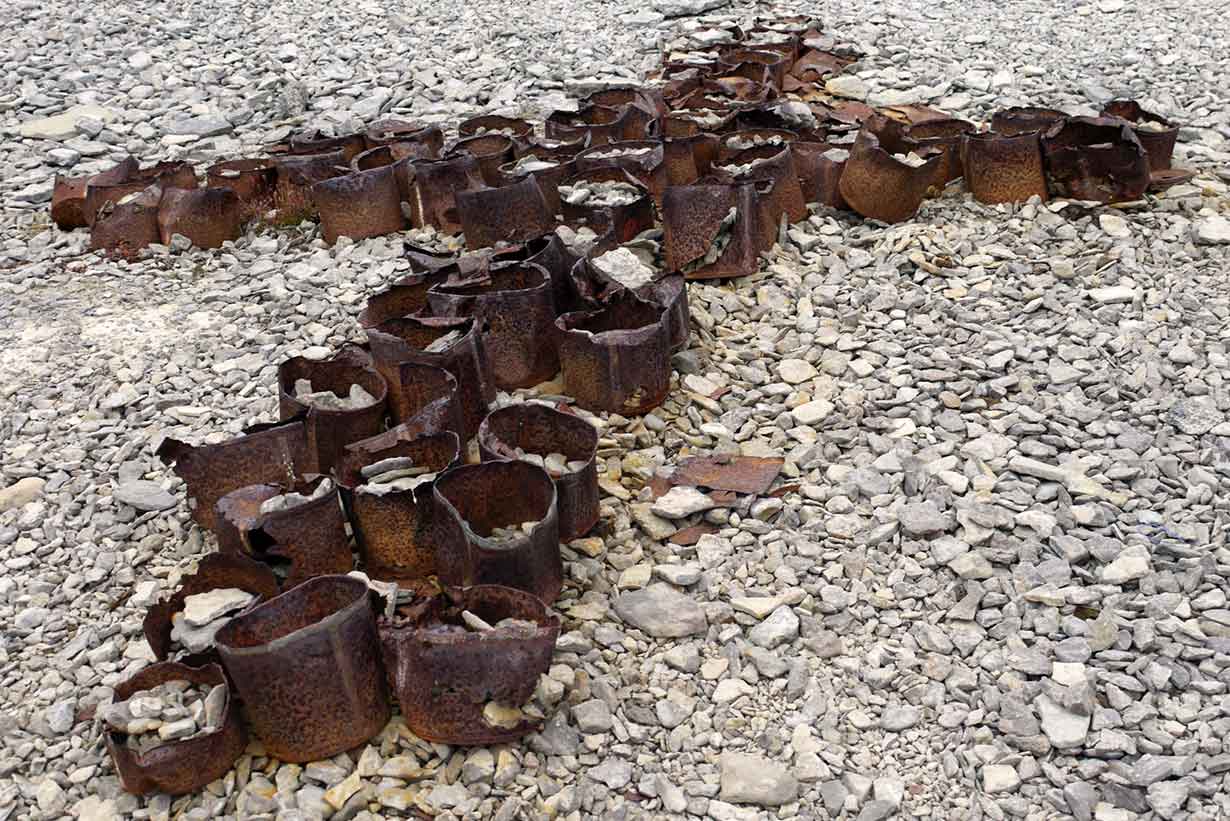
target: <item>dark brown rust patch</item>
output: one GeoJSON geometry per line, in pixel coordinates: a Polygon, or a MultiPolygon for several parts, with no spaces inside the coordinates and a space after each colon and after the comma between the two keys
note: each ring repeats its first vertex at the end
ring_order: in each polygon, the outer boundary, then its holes
{"type": "Polygon", "coordinates": [[[990,204],[1025,201],[1032,196],[1038,196],[1043,200],[1047,200],[1047,189],[1039,133],[1035,131],[1027,131],[1014,135],[1003,135],[992,132],[966,134],[963,146],[963,159],[966,186],[979,202],[990,204]]]}

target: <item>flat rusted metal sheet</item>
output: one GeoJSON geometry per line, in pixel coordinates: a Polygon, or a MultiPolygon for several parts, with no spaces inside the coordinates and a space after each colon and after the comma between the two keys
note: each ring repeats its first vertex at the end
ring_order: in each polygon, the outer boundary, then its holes
{"type": "Polygon", "coordinates": [[[315,183],[311,187],[311,194],[321,222],[322,235],[327,243],[334,244],[341,235],[358,240],[400,231],[406,226],[401,207],[401,192],[395,168],[391,164],[367,170],[354,172],[315,183]]]}
{"type": "Polygon", "coordinates": [[[104,733],[105,744],[111,756],[122,786],[127,792],[139,795],[158,793],[180,795],[195,792],[228,773],[247,745],[247,735],[241,718],[239,704],[221,667],[216,664],[194,667],[172,662],[160,662],[145,668],[115,686],[114,699],[121,702],[138,693],[175,680],[184,680],[203,687],[227,686],[223,722],[219,729],[192,738],[168,742],[142,753],[127,747],[124,733],[108,730],[104,733]]]}
{"type": "Polygon", "coordinates": [[[682,546],[690,546],[696,544],[702,536],[720,533],[720,528],[716,525],[706,522],[702,522],[679,530],[668,539],[670,543],[682,546]]]}
{"type": "Polygon", "coordinates": [[[561,621],[533,596],[505,586],[478,585],[464,589],[453,589],[380,619],[379,631],[390,676],[406,724],[416,736],[433,742],[460,746],[485,745],[510,742],[538,728],[540,723],[528,717],[517,719],[513,711],[530,699],[541,675],[548,671],[561,621]],[[510,618],[518,622],[489,630],[466,630],[463,612],[494,626],[510,618]]]}
{"type": "Polygon", "coordinates": [[[485,346],[496,385],[504,389],[526,388],[550,380],[559,370],[559,361],[552,326],[555,316],[552,281],[545,269],[534,263],[509,262],[492,264],[485,279],[470,284],[434,286],[428,293],[428,299],[435,315],[456,317],[471,316],[481,323],[485,346]]]}
{"type": "Polygon", "coordinates": [[[779,474],[783,464],[783,459],[774,457],[724,456],[689,457],[679,461],[670,476],[670,482],[674,485],[700,487],[712,490],[722,490],[745,494],[760,495],[765,493],[779,474]]]}
{"type": "MultiPolygon", "coordinates": [[[[171,637],[174,614],[183,611],[186,597],[214,589],[235,588],[254,594],[258,603],[278,595],[279,589],[277,578],[267,566],[241,555],[222,553],[213,553],[203,557],[198,564],[196,572],[183,577],[179,587],[171,596],[152,605],[145,615],[142,626],[143,633],[156,659],[162,661],[169,659],[173,648],[171,637]]],[[[209,660],[215,660],[212,652],[209,660]]]]}
{"type": "Polygon", "coordinates": [[[228,241],[233,241],[240,236],[248,215],[239,198],[231,189],[222,186],[190,189],[167,188],[164,192],[158,208],[157,223],[162,244],[169,245],[173,235],[178,234],[186,237],[198,248],[218,248],[228,241]]]}
{"type": "Polygon", "coordinates": [[[988,132],[967,134],[964,139],[962,152],[966,186],[978,201],[988,204],[1025,201],[1032,196],[1039,196],[1044,202],[1048,198],[1045,172],[1041,150],[1040,135],[1038,131],[1026,131],[1012,135],[1005,135],[988,132]]]}
{"type": "Polygon", "coordinates": [[[315,457],[309,450],[304,421],[300,418],[276,423],[252,426],[242,435],[217,444],[194,446],[172,438],[165,439],[156,452],[164,463],[172,465],[175,473],[185,481],[193,519],[204,527],[216,531],[216,504],[222,496],[241,487],[264,483],[278,484],[295,475],[302,475],[315,457]]]}
{"type": "Polygon", "coordinates": [[[465,442],[475,435],[489,405],[495,399],[496,388],[479,323],[472,318],[401,317],[390,319],[366,330],[375,367],[385,378],[390,390],[389,406],[394,422],[405,422],[419,414],[432,399],[425,398],[420,381],[403,382],[403,377],[414,377],[416,372],[402,372],[400,365],[407,362],[444,369],[455,378],[458,406],[463,420],[460,434],[465,442]],[[441,347],[440,339],[453,340],[440,350],[425,350],[431,346],[441,347]],[[404,389],[410,389],[416,396],[403,396],[404,389]]]}
{"type": "Polygon", "coordinates": [[[1059,194],[1077,199],[1102,202],[1128,201],[1138,199],[1150,185],[1150,172],[1148,156],[1129,123],[1113,118],[1071,117],[1057,122],[1042,134],[1042,151],[1051,188],[1059,194]]]}
{"type": "Polygon", "coordinates": [[[346,444],[372,435],[382,430],[386,413],[387,383],[373,365],[369,355],[354,346],[347,346],[328,360],[313,360],[296,356],[283,362],[278,368],[279,412],[282,419],[303,418],[309,458],[308,464],[301,466],[300,475],[311,473],[328,474],[336,464],[346,444]],[[313,392],[331,391],[338,397],[349,397],[352,385],[359,385],[373,400],[372,404],[353,409],[339,409],[319,407],[305,403],[296,397],[296,382],[302,379],[310,380],[313,392]]]}
{"type": "Polygon", "coordinates": [[[465,587],[481,584],[498,584],[529,592],[548,604],[554,601],[562,588],[562,558],[560,553],[557,497],[554,483],[543,468],[521,461],[493,461],[455,467],[436,479],[434,492],[438,544],[435,567],[443,585],[465,587]],[[505,538],[492,538],[493,529],[509,529],[505,538]],[[527,533],[521,525],[532,523],[527,533]]]}
{"type": "Polygon", "coordinates": [[[476,190],[458,191],[455,196],[458,213],[468,248],[474,249],[504,243],[516,243],[537,238],[551,231],[556,225],[554,213],[533,175],[527,175],[514,182],[476,190]]]}
{"type": "Polygon", "coordinates": [[[358,490],[364,483],[362,468],[389,458],[410,458],[416,466],[429,469],[433,473],[441,473],[458,463],[462,456],[458,437],[452,431],[419,436],[409,433],[403,438],[380,437],[376,440],[364,440],[348,446],[339,471],[342,499],[352,526],[364,572],[372,579],[402,583],[426,579],[436,573],[433,482],[425,482],[412,489],[393,490],[378,494],[358,490]]]}
{"type": "Polygon", "coordinates": [[[308,581],[231,620],[217,634],[219,652],[245,710],[250,725],[269,755],[291,764],[324,759],[363,743],[382,730],[391,713],[368,584],[350,576],[322,576],[308,581]]]}
{"type": "Polygon", "coordinates": [[[664,306],[642,300],[627,291],[612,295],[608,303],[598,310],[565,314],[555,321],[560,333],[560,357],[566,394],[575,398],[579,406],[592,411],[606,411],[629,415],[644,414],[662,403],[670,389],[670,336],[668,312],[664,306]]]}
{"type": "Polygon", "coordinates": [[[483,422],[478,434],[480,452],[484,461],[518,458],[516,449],[541,456],[556,453],[564,455],[569,462],[584,462],[584,467],[552,476],[557,494],[560,539],[566,542],[581,537],[595,525],[599,516],[599,495],[596,460],[598,433],[592,425],[574,414],[566,413],[535,403],[523,403],[505,406],[490,413],[483,422]]]}
{"type": "Polygon", "coordinates": [[[857,137],[846,162],[839,184],[841,194],[853,209],[864,216],[888,223],[900,222],[910,218],[916,213],[939,168],[943,152],[921,149],[916,153],[926,161],[914,167],[894,155],[913,150],[912,146],[894,145],[892,122],[877,114],[866,122],[857,137]]]}

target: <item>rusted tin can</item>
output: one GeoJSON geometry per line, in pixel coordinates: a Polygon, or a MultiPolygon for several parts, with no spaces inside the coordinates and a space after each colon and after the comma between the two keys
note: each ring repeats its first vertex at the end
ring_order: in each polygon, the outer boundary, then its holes
{"type": "Polygon", "coordinates": [[[500,584],[529,592],[548,603],[553,602],[562,588],[562,558],[560,553],[558,511],[555,485],[544,469],[522,461],[493,461],[475,465],[464,465],[452,469],[436,479],[434,493],[438,539],[436,558],[437,574],[444,585],[466,587],[478,584],[500,584]],[[493,540],[493,528],[515,528],[533,522],[528,531],[493,540]]]}
{"type": "Polygon", "coordinates": [[[390,706],[369,590],[365,581],[347,576],[325,576],[314,578],[228,622],[217,634],[218,647],[226,670],[243,702],[247,718],[268,754],[285,762],[296,763],[324,759],[365,742],[381,730],[390,716],[390,706]]]}
{"type": "Polygon", "coordinates": [[[510,742],[538,728],[539,723],[512,711],[530,699],[541,675],[549,668],[561,621],[532,595],[505,586],[478,585],[463,589],[453,589],[380,620],[379,631],[390,678],[408,728],[419,737],[437,743],[464,746],[510,742]],[[507,619],[516,619],[518,624],[477,631],[466,630],[463,611],[494,626],[507,619]]]}
{"type": "Polygon", "coordinates": [[[569,462],[583,462],[584,466],[576,470],[551,475],[556,487],[560,538],[566,542],[581,537],[596,524],[599,514],[599,496],[596,461],[598,438],[597,430],[588,422],[574,414],[566,413],[535,403],[520,403],[506,406],[491,412],[483,422],[478,434],[480,452],[484,461],[517,458],[516,449],[540,456],[555,453],[563,454],[569,462]]]}
{"type": "Polygon", "coordinates": [[[125,746],[123,733],[108,730],[103,737],[125,791],[139,795],[158,793],[180,795],[194,792],[228,773],[247,745],[247,736],[240,715],[240,710],[222,668],[216,664],[194,667],[172,662],[161,662],[149,666],[116,685],[114,695],[115,701],[122,701],[137,693],[174,680],[184,680],[207,687],[227,685],[223,724],[219,729],[193,738],[168,742],[142,753],[125,746]]]}

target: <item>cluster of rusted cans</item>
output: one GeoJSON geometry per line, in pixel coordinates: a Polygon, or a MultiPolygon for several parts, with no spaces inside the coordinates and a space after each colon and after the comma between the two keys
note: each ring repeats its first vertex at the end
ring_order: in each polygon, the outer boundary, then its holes
{"type": "MultiPolygon", "coordinates": [[[[143,628],[158,663],[116,688],[117,699],[175,678],[230,688],[226,722],[219,731],[137,753],[112,731],[107,740],[126,789],[186,793],[224,774],[244,748],[249,725],[269,753],[289,762],[325,758],[373,737],[390,717],[390,685],[410,729],[424,739],[464,745],[511,741],[537,725],[517,713],[548,666],[561,623],[549,608],[563,588],[561,544],[589,532],[599,517],[597,429],[565,401],[511,404],[491,410],[499,390],[530,388],[562,374],[562,392],[585,411],[638,415],[660,405],[670,389],[670,356],[688,344],[686,280],[751,274],[786,222],[799,221],[817,201],[890,222],[911,216],[924,197],[962,176],[979,201],[1002,202],[1055,193],[1103,201],[1131,198],[1184,176],[1169,168],[1176,128],[1132,103],[1114,103],[1101,118],[1072,117],[1046,109],[1009,109],[996,115],[990,132],[923,107],[872,108],[823,95],[824,81],[856,59],[803,18],[692,32],[696,47],[670,53],[652,83],[598,91],[537,127],[523,120],[488,115],[464,121],[448,147],[441,127],[387,120],[353,136],[296,136],[264,157],[210,166],[203,188],[188,164],[165,163],[143,170],[131,159],[102,174],[57,180],[51,213],[62,228],[90,226],[93,246],[126,255],[178,234],[205,248],[236,238],[248,220],[319,220],[326,239],[367,237],[418,226],[463,233],[471,253],[455,257],[406,243],[412,273],[371,297],[359,318],[368,338],[323,360],[292,358],[278,366],[279,420],[214,445],[165,441],[158,453],[186,483],[193,516],[220,544],[168,599],[151,608],[143,628]],[[177,655],[171,624],[189,596],[228,587],[248,591],[256,601],[217,633],[214,650],[177,655]],[[430,473],[430,481],[381,493],[361,492],[371,470],[392,462],[430,473]],[[649,276],[619,277],[601,259],[631,242],[650,258],[649,276]],[[364,400],[316,404],[303,394],[309,390],[364,400]],[[561,456],[569,469],[551,471],[525,454],[561,456]],[[465,630],[463,621],[494,625],[512,619],[515,630],[465,630]],[[559,223],[591,238],[583,245],[564,242],[559,223]],[[268,504],[293,492],[293,508],[268,504]]],[[[727,494],[765,491],[780,467],[780,459],[726,464],[700,458],[677,476],[727,494]]]]}

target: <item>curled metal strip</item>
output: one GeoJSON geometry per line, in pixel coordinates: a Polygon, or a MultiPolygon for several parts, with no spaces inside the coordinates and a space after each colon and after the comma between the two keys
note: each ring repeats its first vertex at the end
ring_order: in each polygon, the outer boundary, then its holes
{"type": "Polygon", "coordinates": [[[614,296],[599,310],[565,314],[555,321],[560,333],[560,357],[566,393],[576,399],[578,405],[588,410],[613,412],[628,415],[644,414],[661,404],[670,389],[670,337],[668,313],[664,307],[642,300],[627,292],[614,296]]]}
{"type": "Polygon", "coordinates": [[[220,552],[207,555],[199,561],[196,572],[182,577],[179,588],[169,597],[151,605],[144,618],[142,625],[143,633],[156,659],[162,662],[170,657],[172,648],[173,614],[183,611],[186,597],[216,589],[233,588],[255,594],[258,603],[278,595],[279,589],[277,578],[267,566],[241,555],[220,552]]]}
{"type": "Polygon", "coordinates": [[[248,214],[239,198],[231,188],[207,188],[185,189],[170,188],[165,190],[158,208],[157,221],[162,244],[169,245],[172,235],[177,234],[187,237],[194,246],[201,248],[219,248],[225,242],[239,239],[248,214]]]}
{"type": "Polygon", "coordinates": [[[309,461],[306,466],[301,466],[300,475],[311,473],[328,474],[336,464],[346,444],[375,434],[383,428],[388,390],[385,380],[372,365],[370,358],[351,346],[331,359],[322,361],[296,357],[284,361],[278,368],[279,410],[282,419],[303,418],[309,461]],[[370,405],[351,409],[317,407],[306,403],[296,397],[296,382],[301,379],[310,380],[313,392],[332,391],[337,397],[348,397],[353,385],[359,385],[374,400],[370,405]]]}
{"type": "Polygon", "coordinates": [[[489,720],[489,704],[508,712],[529,700],[542,674],[549,668],[561,621],[534,596],[505,586],[478,585],[463,589],[453,589],[379,621],[379,632],[389,673],[406,724],[415,735],[432,742],[463,746],[510,742],[538,728],[538,722],[525,718],[510,722],[489,720]],[[477,632],[465,629],[461,613],[468,612],[493,626],[508,618],[523,623],[517,626],[477,632]]]}
{"type": "Polygon", "coordinates": [[[363,743],[380,731],[390,716],[390,705],[367,583],[347,576],[322,576],[308,581],[231,620],[217,634],[219,653],[244,705],[248,720],[268,753],[285,762],[296,763],[324,759],[363,743]]]}
{"type": "Polygon", "coordinates": [[[493,461],[456,467],[437,478],[434,489],[438,533],[437,574],[444,585],[466,587],[481,584],[498,584],[529,592],[548,604],[554,601],[562,588],[562,559],[560,551],[556,487],[544,469],[522,461],[493,461]],[[491,538],[496,528],[514,530],[503,538],[491,538]],[[525,523],[533,523],[527,531],[520,530],[525,523]]]}
{"type": "Polygon", "coordinates": [[[594,426],[574,414],[566,413],[535,403],[524,403],[505,406],[490,413],[483,422],[478,434],[480,452],[484,461],[518,458],[515,450],[519,448],[526,453],[542,455],[560,453],[570,462],[584,462],[584,467],[552,476],[557,494],[560,539],[566,542],[581,537],[596,524],[599,516],[599,494],[596,462],[597,458],[598,434],[594,426]]]}
{"type": "Polygon", "coordinates": [[[457,209],[468,248],[477,248],[503,243],[516,243],[539,237],[551,231],[556,225],[554,213],[534,176],[523,176],[518,181],[496,187],[456,192],[457,209]]]}
{"type": "Polygon", "coordinates": [[[1032,196],[1038,196],[1043,200],[1047,200],[1047,186],[1038,131],[1026,131],[1015,135],[1003,135],[992,132],[966,134],[962,151],[966,185],[977,201],[988,204],[1023,201],[1032,196]]]}
{"type": "Polygon", "coordinates": [[[570,141],[585,138],[590,146],[598,146],[624,139],[625,135],[628,131],[628,122],[632,115],[628,106],[614,108],[598,105],[586,105],[575,112],[557,111],[549,115],[544,124],[545,135],[551,138],[570,141]]]}
{"type": "Polygon", "coordinates": [[[417,436],[407,431],[406,436],[389,441],[389,437],[352,443],[348,448],[339,471],[342,499],[353,530],[364,571],[371,578],[383,581],[405,582],[424,579],[435,573],[436,542],[433,521],[434,505],[431,482],[425,482],[412,489],[389,491],[379,494],[358,490],[364,483],[362,468],[385,459],[400,457],[412,459],[415,464],[438,474],[455,465],[461,457],[459,438],[451,431],[417,436]]]}
{"type": "Polygon", "coordinates": [[[482,323],[485,346],[496,384],[504,390],[529,387],[551,379],[558,371],[559,362],[552,327],[556,315],[550,275],[540,266],[533,263],[506,262],[492,265],[486,278],[467,284],[434,286],[428,293],[429,304],[437,315],[456,317],[471,316],[482,323]]]}
{"type": "Polygon", "coordinates": [[[401,193],[395,169],[388,165],[367,170],[355,172],[315,183],[311,188],[312,198],[320,217],[323,238],[331,245],[342,235],[355,240],[401,231],[406,226],[401,207],[401,193]]]}
{"type": "Polygon", "coordinates": [[[195,667],[173,662],[160,662],[145,668],[115,686],[114,699],[121,702],[138,693],[172,681],[181,680],[205,687],[226,686],[222,727],[192,738],[168,742],[142,753],[127,747],[124,733],[108,730],[103,737],[123,787],[127,792],[139,795],[157,793],[180,795],[194,792],[227,774],[247,746],[247,736],[241,718],[239,704],[221,667],[216,664],[195,667]]]}
{"type": "Polygon", "coordinates": [[[407,422],[422,411],[425,401],[403,395],[404,390],[422,391],[422,380],[402,381],[415,374],[401,371],[401,364],[409,362],[443,369],[454,377],[457,388],[457,400],[462,418],[461,437],[466,442],[475,435],[489,405],[495,399],[496,388],[479,323],[471,318],[405,317],[389,319],[366,331],[374,364],[389,385],[389,408],[395,422],[407,422]],[[461,334],[442,351],[426,351],[432,344],[455,333],[461,334]]]}

